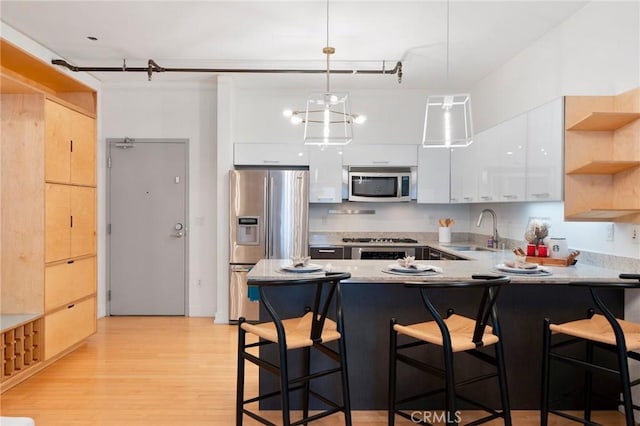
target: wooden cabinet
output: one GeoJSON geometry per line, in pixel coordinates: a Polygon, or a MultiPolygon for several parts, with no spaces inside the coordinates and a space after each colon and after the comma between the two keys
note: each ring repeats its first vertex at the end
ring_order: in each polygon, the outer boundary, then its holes
{"type": "Polygon", "coordinates": [[[96,211],[95,188],[70,185],[51,184],[47,183],[45,189],[45,261],[49,262],[91,254],[95,254],[96,248],[96,211]]]}
{"type": "Polygon", "coordinates": [[[570,221],[610,221],[640,223],[640,141],[640,88],[613,96],[568,96],[565,100],[565,220],[570,221]]]}
{"type": "Polygon", "coordinates": [[[305,166],[309,165],[309,147],[301,144],[251,143],[238,143],[234,145],[234,165],[249,165],[272,166],[305,166]]]}
{"type": "Polygon", "coordinates": [[[323,147],[309,146],[309,203],[342,203],[342,147],[330,146],[323,147]]]}
{"type": "Polygon", "coordinates": [[[47,182],[67,183],[71,184],[95,186],[96,182],[95,175],[95,136],[96,132],[94,119],[88,116],[50,100],[45,100],[45,109],[46,142],[45,149],[45,178],[47,182]]]}
{"type": "Polygon", "coordinates": [[[0,39],[1,163],[0,197],[2,206],[0,239],[1,275],[1,305],[0,316],[3,352],[2,392],[53,362],[96,330],[96,190],[95,133],[96,91],[0,39]]]}

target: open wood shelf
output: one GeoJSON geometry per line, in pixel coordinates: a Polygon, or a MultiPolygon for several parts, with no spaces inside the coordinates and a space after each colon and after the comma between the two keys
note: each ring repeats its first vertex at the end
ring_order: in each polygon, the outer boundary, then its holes
{"type": "Polygon", "coordinates": [[[582,220],[589,221],[587,220],[600,221],[613,220],[625,216],[640,213],[640,209],[592,209],[590,210],[566,216],[566,219],[573,220],[582,220]]]}
{"type": "Polygon", "coordinates": [[[630,112],[592,112],[574,124],[567,128],[567,130],[600,131],[612,131],[620,128],[640,118],[640,113],[630,112]]]}
{"type": "Polygon", "coordinates": [[[611,174],[611,175],[640,166],[640,161],[593,161],[566,172],[568,174],[580,175],[591,174],[611,174]]]}

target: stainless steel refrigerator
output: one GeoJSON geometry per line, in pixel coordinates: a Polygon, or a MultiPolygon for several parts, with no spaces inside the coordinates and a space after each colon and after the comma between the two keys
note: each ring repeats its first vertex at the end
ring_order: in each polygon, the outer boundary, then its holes
{"type": "Polygon", "coordinates": [[[230,187],[230,269],[229,309],[230,320],[234,321],[241,317],[251,320],[258,320],[259,305],[254,293],[250,293],[247,287],[247,272],[262,258],[286,259],[296,256],[306,256],[308,252],[308,195],[309,179],[307,170],[252,169],[250,170],[231,170],[229,175],[230,187]]]}

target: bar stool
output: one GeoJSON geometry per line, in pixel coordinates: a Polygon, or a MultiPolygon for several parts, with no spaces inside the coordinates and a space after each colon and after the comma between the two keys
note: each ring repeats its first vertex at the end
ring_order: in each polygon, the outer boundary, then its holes
{"type": "Polygon", "coordinates": [[[511,418],[503,351],[501,334],[497,315],[496,300],[501,286],[510,282],[510,277],[478,275],[468,282],[434,282],[406,283],[407,287],[418,288],[425,306],[433,320],[409,325],[400,325],[392,318],[390,326],[390,338],[388,424],[394,425],[396,414],[411,420],[413,423],[430,424],[426,421],[420,421],[398,408],[399,405],[444,392],[446,421],[447,425],[458,424],[462,420],[457,411],[457,399],[472,404],[489,413],[489,415],[473,422],[474,425],[484,423],[502,416],[505,425],[511,425],[511,418]],[[482,293],[475,318],[469,318],[455,313],[450,307],[444,319],[431,302],[428,293],[434,289],[460,290],[472,288],[481,289],[482,293]],[[444,387],[398,400],[396,394],[397,362],[401,362],[445,380],[444,387]],[[494,377],[498,378],[502,411],[497,411],[487,406],[460,395],[457,389],[494,377]],[[454,353],[464,352],[495,367],[495,373],[485,374],[456,383],[454,371],[454,353]],[[430,365],[415,357],[408,356],[405,350],[424,345],[434,345],[442,348],[444,361],[444,369],[430,365]],[[495,349],[495,357],[480,350],[492,344],[495,349]],[[409,343],[398,344],[398,335],[405,335],[412,339],[409,343]]]}
{"type": "Polygon", "coordinates": [[[640,408],[632,403],[631,387],[638,384],[640,380],[630,382],[628,363],[628,358],[640,361],[640,354],[636,352],[640,349],[640,324],[617,319],[605,305],[598,293],[598,289],[615,289],[640,288],[640,274],[619,274],[621,279],[637,280],[639,282],[582,282],[568,283],[571,286],[588,288],[592,299],[600,315],[592,308],[588,309],[587,318],[560,324],[552,324],[548,318],[544,318],[542,380],[541,405],[541,426],[547,426],[549,412],[586,425],[598,425],[591,421],[592,407],[592,387],[593,373],[602,373],[619,378],[621,385],[622,400],[615,400],[623,404],[627,426],[635,426],[633,410],[640,408]],[[549,408],[550,386],[550,360],[556,360],[566,364],[585,368],[585,392],[584,415],[583,419],[562,411],[549,408]],[[594,362],[594,351],[596,347],[616,354],[618,370],[594,362]],[[554,350],[582,342],[586,343],[585,359],[579,359],[554,350]],[[563,340],[552,344],[552,336],[571,336],[570,340],[563,340]]]}
{"type": "Polygon", "coordinates": [[[265,424],[272,425],[270,421],[245,407],[245,405],[273,397],[280,396],[283,426],[304,424],[343,411],[346,425],[351,426],[351,416],[343,318],[341,299],[340,282],[350,277],[350,273],[327,273],[326,276],[307,277],[303,279],[248,280],[248,286],[258,286],[261,303],[269,314],[271,321],[252,325],[240,317],[238,324],[237,391],[236,408],[236,425],[242,425],[244,414],[265,424]],[[314,293],[312,306],[305,307],[303,316],[282,319],[267,297],[272,288],[284,286],[311,286],[310,291],[314,293]],[[245,359],[279,378],[279,390],[244,400],[244,379],[245,359]],[[333,374],[340,374],[342,404],[332,401],[311,389],[310,381],[333,374]],[[338,367],[311,372],[310,351],[313,347],[336,363],[338,367]],[[289,372],[288,353],[297,349],[302,351],[302,376],[291,378],[289,372]],[[290,394],[298,390],[302,390],[302,419],[291,423],[290,408],[290,394]],[[274,363],[262,357],[262,349],[259,357],[246,350],[267,345],[277,345],[278,362],[274,363]],[[309,409],[310,395],[323,403],[328,409],[309,417],[309,409]],[[247,332],[261,338],[255,343],[246,343],[247,332]],[[335,308],[335,320],[329,319],[328,314],[331,305],[335,308]],[[337,351],[324,344],[337,340],[337,351]]]}

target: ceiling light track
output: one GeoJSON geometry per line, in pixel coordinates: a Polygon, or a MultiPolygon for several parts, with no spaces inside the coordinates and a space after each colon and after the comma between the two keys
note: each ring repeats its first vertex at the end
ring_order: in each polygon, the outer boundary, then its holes
{"type": "MultiPolygon", "coordinates": [[[[122,67],[81,67],[73,65],[62,59],[52,59],[52,64],[64,67],[74,72],[146,72],[150,82],[154,73],[175,72],[202,73],[214,73],[225,74],[229,73],[282,74],[326,74],[328,69],[261,69],[239,68],[167,68],[159,66],[153,59],[149,59],[147,67],[127,67],[125,60],[122,67]]],[[[390,69],[386,69],[386,63],[383,61],[382,69],[346,70],[342,69],[329,71],[333,74],[356,74],[379,75],[397,75],[398,83],[401,83],[403,74],[401,61],[397,62],[394,68],[390,69]]]]}

